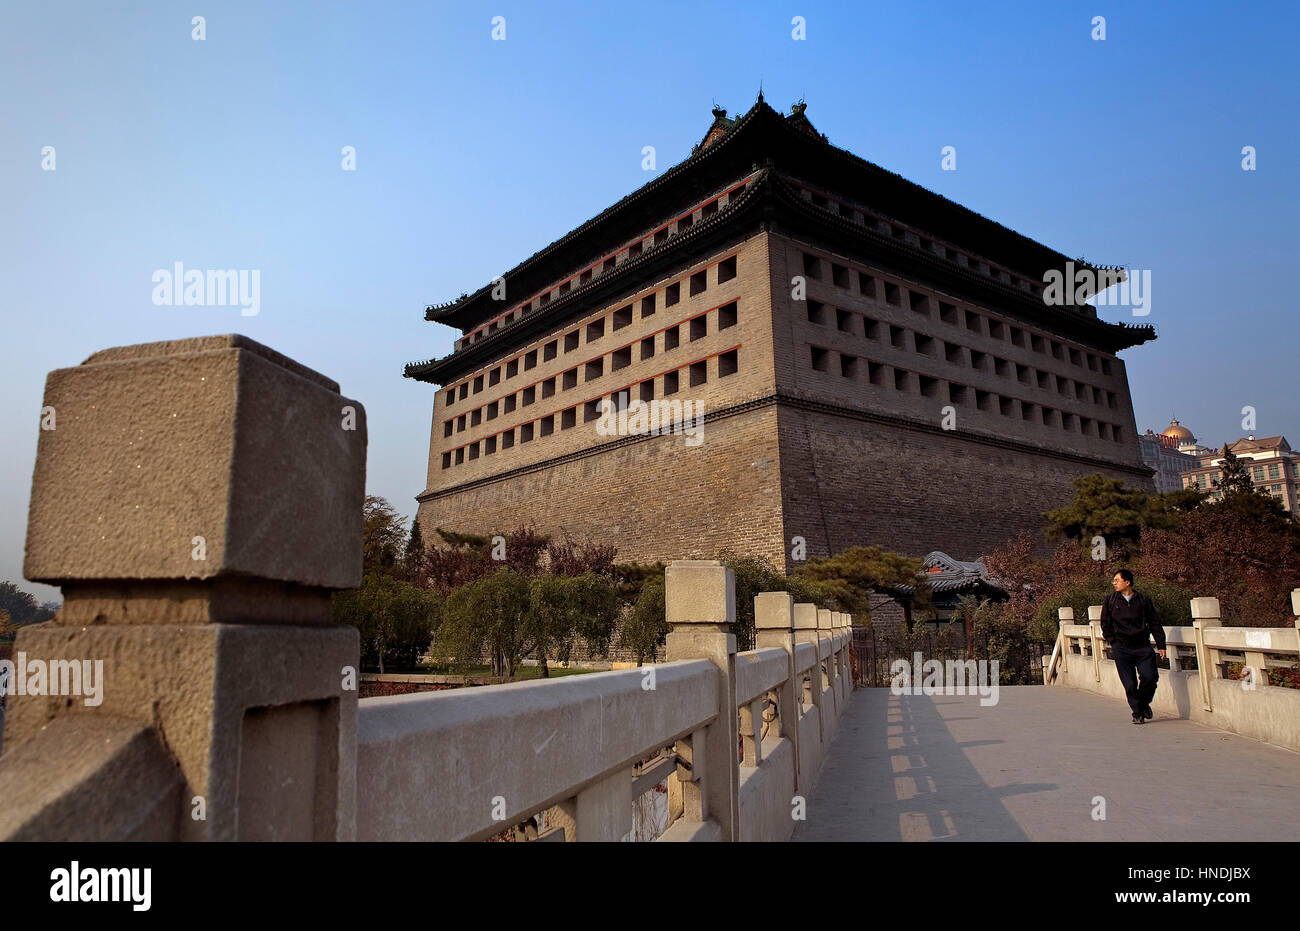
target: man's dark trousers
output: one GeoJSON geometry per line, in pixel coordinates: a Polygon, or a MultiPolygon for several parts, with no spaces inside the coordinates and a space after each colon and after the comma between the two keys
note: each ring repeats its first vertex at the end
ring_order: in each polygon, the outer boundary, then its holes
{"type": "Polygon", "coordinates": [[[1113,658],[1130,707],[1134,715],[1143,716],[1155,693],[1158,680],[1157,652],[1149,645],[1138,647],[1130,647],[1117,643],[1111,645],[1113,658]],[[1141,685],[1137,684],[1139,674],[1141,685]]]}

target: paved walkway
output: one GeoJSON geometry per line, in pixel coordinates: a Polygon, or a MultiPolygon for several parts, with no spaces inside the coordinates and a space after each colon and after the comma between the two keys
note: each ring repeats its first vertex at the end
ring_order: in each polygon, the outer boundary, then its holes
{"type": "Polygon", "coordinates": [[[1000,687],[998,704],[981,708],[978,696],[893,696],[887,687],[854,691],[808,801],[808,821],[797,824],[793,841],[875,841],[1290,840],[1300,837],[1300,754],[1162,714],[1141,726],[1133,725],[1126,705],[1091,693],[1060,687],[1000,687]],[[1093,820],[1095,796],[1105,798],[1105,820],[1093,820]]]}

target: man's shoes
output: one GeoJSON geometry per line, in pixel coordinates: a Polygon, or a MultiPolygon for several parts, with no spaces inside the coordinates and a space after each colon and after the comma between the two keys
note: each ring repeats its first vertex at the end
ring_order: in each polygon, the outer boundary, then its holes
{"type": "Polygon", "coordinates": [[[1149,704],[1145,707],[1144,716],[1146,720],[1152,720],[1154,716],[1153,710],[1149,704]]]}
{"type": "Polygon", "coordinates": [[[1145,719],[1142,715],[1136,714],[1132,714],[1132,723],[1136,725],[1144,724],[1145,719]]]}

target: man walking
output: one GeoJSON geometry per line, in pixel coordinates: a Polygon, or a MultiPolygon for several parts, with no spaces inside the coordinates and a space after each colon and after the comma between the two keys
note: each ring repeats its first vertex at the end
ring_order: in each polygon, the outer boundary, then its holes
{"type": "Polygon", "coordinates": [[[1132,713],[1132,723],[1139,725],[1154,717],[1150,704],[1155,693],[1158,680],[1156,653],[1163,659],[1166,655],[1166,638],[1163,628],[1159,623],[1151,599],[1133,589],[1133,573],[1128,569],[1119,569],[1112,578],[1113,590],[1103,603],[1101,615],[1102,635],[1112,648],[1112,655],[1132,713]],[[1155,637],[1155,650],[1150,645],[1150,637],[1155,637]]]}

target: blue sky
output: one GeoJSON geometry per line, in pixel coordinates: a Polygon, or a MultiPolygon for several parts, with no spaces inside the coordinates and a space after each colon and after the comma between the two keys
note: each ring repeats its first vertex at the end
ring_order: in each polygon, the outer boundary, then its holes
{"type": "MultiPolygon", "coordinates": [[[[641,147],[654,145],[660,172],[685,157],[706,130],[714,101],[736,114],[751,106],[761,80],[768,102],[782,110],[803,97],[809,118],[831,141],[1067,254],[1152,271],[1151,315],[1159,340],[1126,353],[1139,430],[1164,427],[1172,410],[1209,444],[1239,437],[1242,406],[1258,408],[1257,435],[1282,433],[1300,445],[1291,271],[1295,268],[1299,89],[1295,59],[1300,20],[1295,4],[1081,3],[851,5],[793,2],[611,4],[597,12],[580,3],[119,3],[5,4],[0,13],[0,278],[5,284],[1,433],[6,465],[0,480],[0,579],[19,579],[44,374],[112,345],[239,331],[331,376],[366,406],[370,427],[368,486],[409,515],[424,481],[433,388],[400,378],[403,363],[448,353],[454,331],[422,321],[423,307],[480,286],[655,176],[641,169],[641,147]],[[261,313],[245,318],[236,307],[155,307],[151,274],[180,261],[188,268],[260,269],[261,313]],[[956,147],[957,171],[940,170],[940,149],[956,147]],[[1256,147],[1257,171],[1241,170],[1241,149],[1256,147]],[[341,170],[342,147],[356,147],[356,171],[341,170]],[[505,16],[506,41],[492,41],[492,17],[505,16]],[[55,146],[55,171],[42,171],[42,147],[55,146]],[[206,39],[192,39],[192,16],[205,16],[206,39]],[[1106,17],[1106,40],[1091,39],[1095,15],[1106,17]],[[806,40],[791,38],[793,16],[805,18],[806,40]]],[[[1134,320],[1112,307],[1102,317],[1134,320]]]]}

